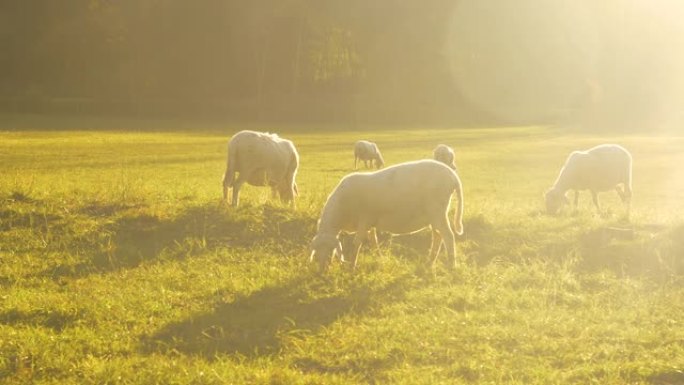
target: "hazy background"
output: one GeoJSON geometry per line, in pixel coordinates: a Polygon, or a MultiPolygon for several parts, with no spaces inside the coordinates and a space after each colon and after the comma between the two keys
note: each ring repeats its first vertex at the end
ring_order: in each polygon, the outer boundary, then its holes
{"type": "Polygon", "coordinates": [[[237,122],[285,122],[289,123],[490,125],[495,124],[555,124],[573,128],[643,130],[679,129],[684,121],[684,22],[684,2],[673,0],[412,0],[68,0],[9,0],[0,2],[0,112],[19,113],[180,118],[206,118],[237,122]]]}

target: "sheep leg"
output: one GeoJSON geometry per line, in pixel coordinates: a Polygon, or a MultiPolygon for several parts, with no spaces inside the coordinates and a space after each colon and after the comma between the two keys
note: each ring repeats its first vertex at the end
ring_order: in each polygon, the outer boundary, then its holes
{"type": "Polygon", "coordinates": [[[625,197],[624,201],[627,207],[627,217],[629,218],[631,210],[632,187],[632,185],[631,164],[628,172],[623,183],[624,185],[624,191],[625,197]]]}
{"type": "Polygon", "coordinates": [[[369,232],[370,228],[364,224],[359,224],[353,241],[353,247],[351,259],[352,265],[352,269],[356,268],[361,247],[365,239],[370,239],[369,232]]]}
{"type": "Polygon", "coordinates": [[[432,266],[434,267],[440,252],[442,244],[442,237],[440,233],[433,228],[432,229],[432,240],[430,249],[429,260],[432,266]]]}
{"type": "Polygon", "coordinates": [[[579,190],[575,190],[574,203],[574,208],[577,209],[578,209],[579,192],[579,190]]]}
{"type": "Polygon", "coordinates": [[[223,183],[223,200],[225,201],[227,200],[228,190],[231,186],[233,182],[232,179],[234,178],[228,173],[232,172],[228,169],[227,169],[224,175],[222,185],[223,183]]]}
{"type": "Polygon", "coordinates": [[[354,170],[357,170],[358,168],[357,164],[358,162],[358,157],[355,156],[354,163],[354,170]]]}
{"type": "Polygon", "coordinates": [[[598,212],[600,213],[600,208],[597,191],[591,190],[592,198],[594,204],[598,212]]]}
{"type": "Polygon", "coordinates": [[[456,268],[455,247],[455,238],[447,217],[447,213],[446,212],[440,215],[440,219],[432,225],[433,229],[438,231],[442,238],[447,252],[447,258],[448,268],[456,268]]]}
{"type": "Polygon", "coordinates": [[[360,251],[361,247],[363,243],[363,238],[367,236],[367,228],[363,231],[357,231],[353,241],[353,247],[350,259],[352,269],[355,270],[357,265],[360,251]]]}
{"type": "Polygon", "coordinates": [[[615,189],[618,194],[620,198],[623,203],[627,203],[627,202],[629,198],[625,190],[620,186],[616,186],[615,189]]]}
{"type": "Polygon", "coordinates": [[[626,207],[626,214],[627,218],[629,218],[631,209],[631,199],[632,193],[630,188],[629,185],[625,184],[625,188],[621,188],[620,186],[616,186],[615,189],[620,197],[622,202],[626,207]]]}
{"type": "Polygon", "coordinates": [[[236,207],[238,206],[239,198],[239,191],[242,185],[243,183],[244,185],[245,179],[241,176],[243,175],[241,172],[237,179],[233,182],[232,200],[232,204],[235,208],[236,207]]]}
{"type": "Polygon", "coordinates": [[[278,187],[278,196],[281,202],[290,204],[294,204],[295,195],[294,186],[295,182],[294,180],[296,171],[297,163],[292,161],[288,166],[283,179],[274,187],[278,187]]]}
{"type": "Polygon", "coordinates": [[[627,214],[628,218],[631,212],[631,201],[632,195],[631,184],[626,182],[625,187],[625,203],[627,207],[627,214]]]}
{"type": "Polygon", "coordinates": [[[368,239],[372,247],[377,251],[379,251],[379,245],[377,237],[377,232],[375,228],[373,226],[368,233],[368,239]]]}

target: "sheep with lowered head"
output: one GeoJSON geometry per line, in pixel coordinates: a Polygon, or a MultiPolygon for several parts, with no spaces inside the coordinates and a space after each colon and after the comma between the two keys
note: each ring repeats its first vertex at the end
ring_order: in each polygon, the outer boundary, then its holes
{"type": "Polygon", "coordinates": [[[355,158],[354,167],[355,171],[357,168],[357,164],[358,160],[362,160],[366,168],[368,168],[368,161],[370,161],[372,166],[374,161],[377,169],[383,168],[384,164],[384,160],[376,143],[371,142],[364,140],[360,140],[355,143],[354,150],[354,154],[355,158]]]}
{"type": "Polygon", "coordinates": [[[457,169],[455,163],[455,155],[454,150],[450,147],[443,144],[439,144],[433,151],[433,159],[441,162],[445,164],[451,168],[456,171],[457,169]]]}
{"type": "Polygon", "coordinates": [[[227,199],[228,189],[232,187],[232,205],[237,207],[240,187],[245,183],[255,186],[270,186],[272,190],[272,196],[279,195],[282,201],[293,202],[298,192],[295,178],[299,162],[299,156],[292,141],[281,138],[276,134],[245,130],[237,133],[230,140],[228,146],[227,168],[223,180],[223,200],[227,199]]]}
{"type": "Polygon", "coordinates": [[[326,269],[332,257],[336,254],[343,260],[342,249],[338,236],[341,231],[355,232],[354,247],[350,256],[354,268],[356,265],[358,252],[364,240],[369,238],[369,230],[385,231],[395,234],[406,234],[416,232],[428,226],[432,228],[432,241],[430,257],[434,265],[443,239],[446,248],[450,266],[455,266],[455,236],[448,219],[448,211],[452,194],[456,192],[459,202],[454,218],[455,233],[460,235],[463,231],[462,221],[464,202],[461,181],[454,171],[442,163],[432,160],[420,160],[395,165],[379,171],[349,174],[342,179],[327,199],[318,223],[318,231],[312,241],[310,261],[317,260],[322,271],[326,269]]]}
{"type": "Polygon", "coordinates": [[[566,191],[575,189],[575,196],[574,203],[576,208],[578,202],[579,190],[589,190],[592,195],[593,202],[596,208],[600,212],[598,197],[599,192],[615,189],[620,197],[627,207],[627,215],[629,215],[629,209],[632,193],[632,158],[629,152],[621,146],[614,144],[603,144],[584,151],[574,151],[569,155],[554,184],[545,194],[546,209],[548,213],[555,214],[563,204],[567,203],[566,191]]]}

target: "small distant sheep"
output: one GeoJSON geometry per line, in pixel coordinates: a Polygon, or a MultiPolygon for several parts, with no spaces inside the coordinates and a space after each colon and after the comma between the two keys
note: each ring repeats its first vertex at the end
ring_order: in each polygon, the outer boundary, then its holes
{"type": "Polygon", "coordinates": [[[456,171],[455,159],[455,155],[453,149],[448,146],[443,144],[439,144],[433,151],[433,159],[441,162],[445,164],[451,168],[456,171]]]}
{"type": "Polygon", "coordinates": [[[355,158],[354,167],[355,171],[357,168],[357,164],[358,160],[362,160],[366,168],[369,168],[368,160],[371,162],[371,168],[374,160],[377,169],[383,168],[384,164],[384,160],[377,145],[375,143],[363,140],[360,140],[355,143],[354,150],[354,154],[355,158]]]}
{"type": "Polygon", "coordinates": [[[227,200],[228,189],[232,187],[232,205],[237,207],[240,187],[245,183],[255,186],[270,186],[272,190],[272,196],[279,195],[284,202],[293,202],[295,197],[298,193],[295,178],[299,162],[299,156],[293,143],[289,140],[283,139],[274,134],[245,130],[237,133],[230,140],[228,146],[227,168],[223,180],[223,199],[227,200]]]}
{"type": "Polygon", "coordinates": [[[446,249],[450,266],[455,266],[455,237],[447,216],[452,194],[456,192],[459,202],[454,218],[455,233],[460,235],[463,231],[462,221],[464,202],[461,181],[455,172],[440,162],[426,159],[395,165],[379,171],[362,173],[353,173],[344,177],[327,199],[318,223],[318,231],[312,241],[310,261],[318,260],[320,269],[324,271],[335,254],[344,261],[341,245],[338,236],[341,231],[355,232],[354,247],[350,258],[355,268],[358,252],[365,238],[377,243],[374,231],[369,234],[369,230],[385,231],[395,234],[406,234],[416,232],[428,226],[432,228],[432,243],[429,257],[434,265],[443,239],[446,249]]]}
{"type": "Polygon", "coordinates": [[[603,144],[584,151],[575,151],[570,154],[561,170],[559,175],[552,188],[546,192],[545,197],[547,212],[551,214],[557,213],[563,203],[567,203],[566,192],[571,189],[575,191],[574,205],[577,207],[580,190],[590,190],[594,204],[600,213],[600,208],[597,193],[615,189],[620,197],[627,207],[627,216],[629,214],[632,191],[632,158],[629,152],[621,146],[614,144],[603,144]]]}

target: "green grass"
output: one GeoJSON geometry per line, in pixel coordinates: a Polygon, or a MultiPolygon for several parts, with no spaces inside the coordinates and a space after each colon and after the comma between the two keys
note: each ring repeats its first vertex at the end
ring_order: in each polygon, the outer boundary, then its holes
{"type": "Polygon", "coordinates": [[[338,131],[286,128],[280,134],[294,140],[302,157],[297,180],[301,194],[294,209],[270,200],[268,189],[245,186],[238,209],[219,205],[227,139],[237,128],[197,130],[195,134],[169,130],[139,131],[132,121],[128,130],[46,130],[0,131],[0,354],[0,383],[290,384],[394,383],[399,384],[684,384],[684,221],[681,215],[684,209],[684,138],[669,136],[613,136],[571,135],[539,127],[458,130],[424,129],[338,131]],[[352,143],[361,137],[379,142],[388,164],[429,156],[436,143],[453,145],[466,194],[465,234],[457,240],[459,267],[450,273],[440,264],[434,272],[422,268],[430,241],[428,232],[394,238],[375,253],[363,250],[356,275],[336,265],[323,277],[307,264],[308,248],[322,204],[341,177],[352,170],[352,143]],[[580,209],[552,217],[543,214],[542,193],[551,185],[568,152],[603,142],[620,142],[634,154],[634,197],[631,221],[625,221],[617,194],[601,195],[606,215],[596,215],[586,192],[580,199],[580,209]],[[626,233],[614,233],[610,228],[628,229],[626,233]]]}

